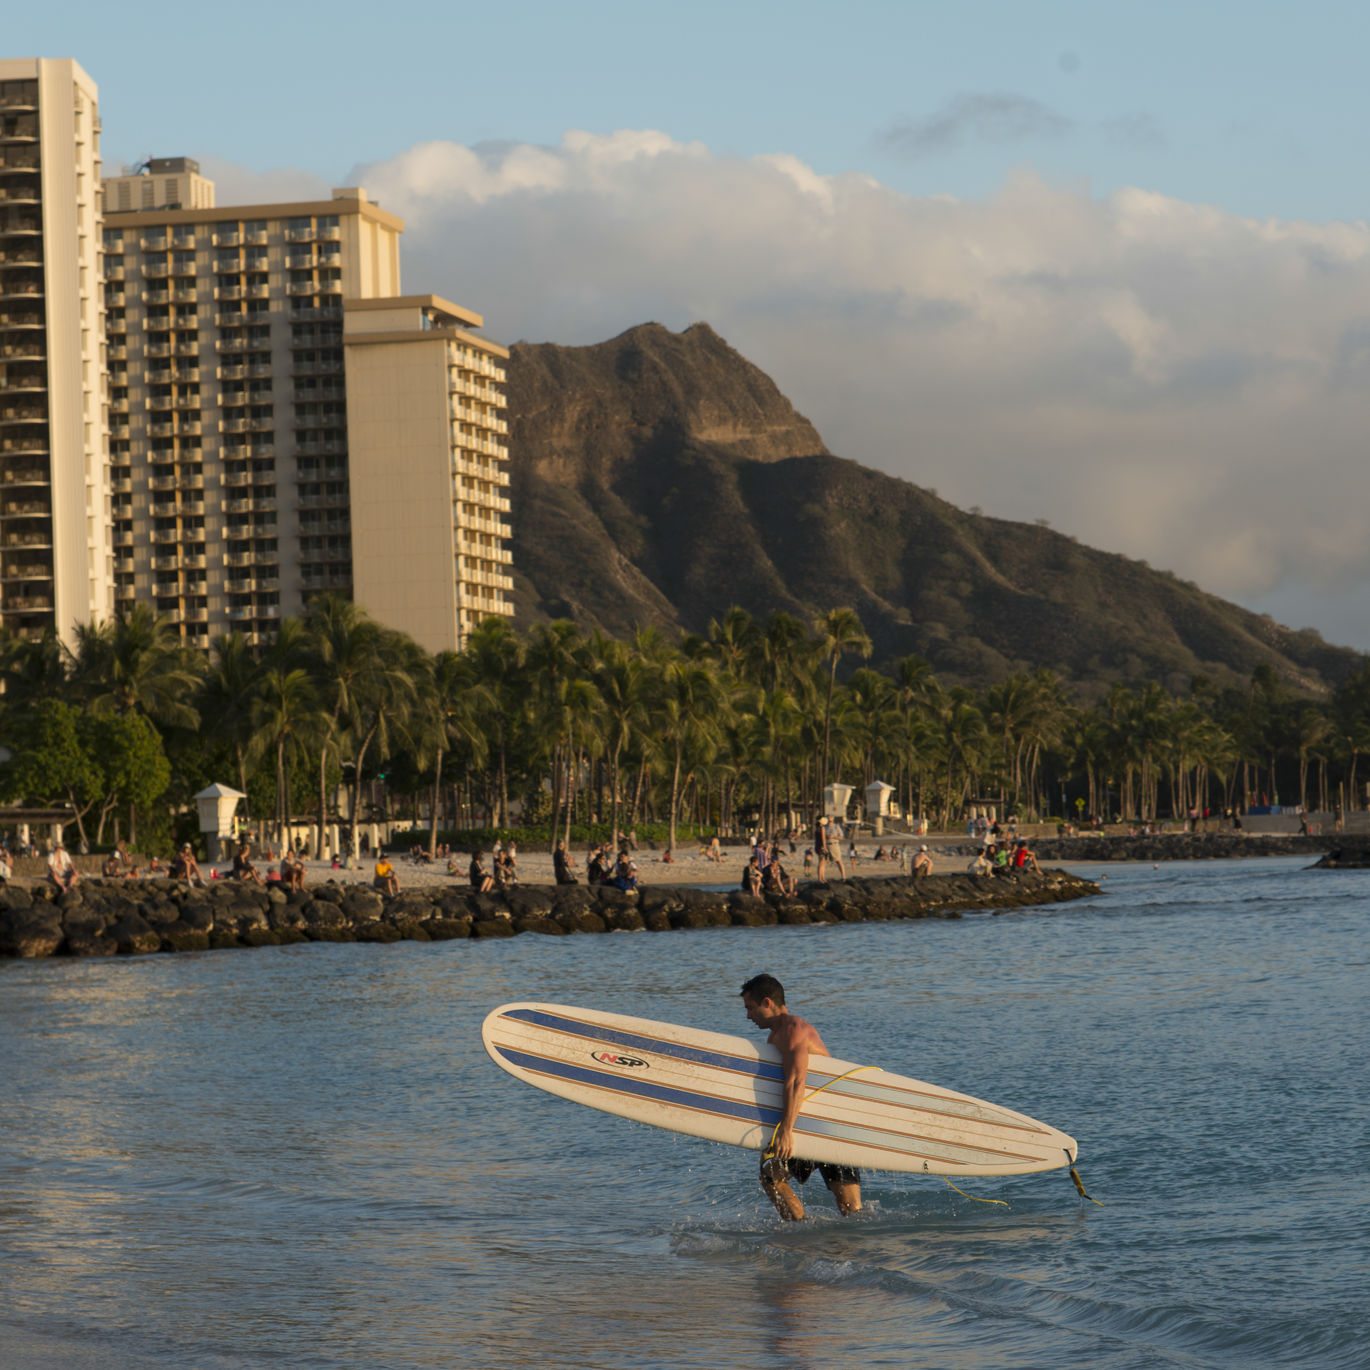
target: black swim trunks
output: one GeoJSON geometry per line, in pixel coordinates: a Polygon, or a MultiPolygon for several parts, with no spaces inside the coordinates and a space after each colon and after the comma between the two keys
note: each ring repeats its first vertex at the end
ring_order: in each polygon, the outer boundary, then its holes
{"type": "MultiPolygon", "coordinates": [[[[859,1169],[828,1163],[820,1163],[791,1156],[787,1163],[788,1175],[802,1185],[806,1183],[815,1169],[818,1169],[825,1183],[831,1185],[835,1183],[860,1185],[861,1179],[859,1169]]],[[[763,1173],[768,1163],[767,1157],[763,1156],[762,1163],[763,1173]]]]}

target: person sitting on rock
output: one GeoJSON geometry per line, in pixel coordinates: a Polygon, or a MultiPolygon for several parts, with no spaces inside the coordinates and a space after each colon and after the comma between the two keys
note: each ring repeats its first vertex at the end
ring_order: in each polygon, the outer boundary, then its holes
{"type": "Polygon", "coordinates": [[[587,883],[593,885],[602,884],[609,874],[606,849],[602,844],[592,850],[587,860],[587,883]]]}
{"type": "Polygon", "coordinates": [[[927,844],[922,844],[913,864],[913,875],[915,879],[931,875],[934,867],[927,844]]]}
{"type": "Polygon", "coordinates": [[[788,876],[778,858],[773,854],[762,872],[762,889],[767,893],[773,893],[790,896],[796,892],[797,884],[792,878],[788,876]]]}
{"type": "Polygon", "coordinates": [[[618,859],[613,876],[603,882],[624,891],[634,891],[638,888],[637,871],[636,864],[631,861],[625,850],[618,859]]]}
{"type": "Polygon", "coordinates": [[[69,890],[79,883],[80,877],[70,856],[65,849],[62,839],[58,837],[47,861],[47,879],[60,890],[69,890]]]}
{"type": "Polygon", "coordinates": [[[204,883],[198,864],[189,843],[184,843],[169,867],[168,874],[172,879],[182,879],[203,885],[204,883]]]}
{"type": "Polygon", "coordinates": [[[515,863],[510,860],[507,850],[497,849],[494,855],[494,863],[493,876],[496,887],[500,890],[508,890],[516,887],[518,882],[515,863]]]}
{"type": "Polygon", "coordinates": [[[127,849],[127,842],[122,839],[116,842],[113,854],[120,863],[120,872],[127,878],[137,878],[140,873],[139,869],[127,849]]]}
{"type": "Polygon", "coordinates": [[[494,879],[484,865],[483,852],[478,851],[473,854],[468,873],[470,888],[479,893],[488,893],[494,888],[494,879]]]}
{"type": "Polygon", "coordinates": [[[986,851],[993,864],[995,875],[1006,875],[1011,873],[1011,864],[1007,848],[1003,846],[992,846],[986,851]]]}
{"type": "Polygon", "coordinates": [[[250,846],[245,840],[239,846],[233,860],[233,874],[235,878],[263,885],[263,880],[250,858],[250,846]]]}
{"type": "Polygon", "coordinates": [[[762,885],[762,871],[754,851],[749,858],[742,877],[741,887],[744,892],[753,896],[760,897],[762,885]]]}
{"type": "Polygon", "coordinates": [[[1027,838],[1020,838],[1012,861],[1013,869],[1018,870],[1028,870],[1034,872],[1039,872],[1039,868],[1035,853],[1028,849],[1027,838]]]}
{"type": "Polygon", "coordinates": [[[398,895],[400,888],[397,876],[393,864],[383,852],[374,867],[373,887],[391,896],[398,895]]]}
{"type": "Polygon", "coordinates": [[[579,883],[571,865],[564,841],[558,841],[553,855],[553,859],[555,883],[559,885],[573,885],[579,883]]]}
{"type": "Polygon", "coordinates": [[[281,875],[282,881],[286,888],[293,891],[300,891],[304,890],[305,863],[302,856],[297,856],[288,846],[282,857],[281,866],[281,875]]]}
{"type": "Polygon", "coordinates": [[[118,878],[122,873],[120,861],[116,852],[111,851],[102,863],[101,874],[103,878],[118,878]]]}
{"type": "Polygon", "coordinates": [[[883,844],[881,844],[874,855],[873,860],[878,861],[885,861],[889,859],[889,855],[886,850],[883,844]]]}
{"type": "Polygon", "coordinates": [[[13,866],[10,852],[7,844],[0,847],[0,883],[4,883],[13,879],[13,866]]]}
{"type": "Polygon", "coordinates": [[[968,872],[975,876],[991,875],[993,868],[983,849],[977,853],[968,866],[968,872]]]}

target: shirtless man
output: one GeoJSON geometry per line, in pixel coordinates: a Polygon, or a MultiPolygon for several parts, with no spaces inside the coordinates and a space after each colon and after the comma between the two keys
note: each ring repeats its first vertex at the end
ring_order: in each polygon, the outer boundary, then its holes
{"type": "Polygon", "coordinates": [[[804,1208],[790,1185],[791,1178],[803,1184],[817,1167],[843,1216],[861,1210],[859,1170],[836,1165],[815,1163],[794,1156],[794,1129],[805,1095],[809,1055],[830,1055],[814,1027],[789,1012],[785,1005],[785,992],[779,981],[767,973],[750,978],[740,991],[748,1020],[768,1032],[768,1043],[779,1049],[784,1073],[782,1118],[771,1148],[762,1153],[761,1185],[783,1219],[793,1221],[804,1218],[804,1208]]]}

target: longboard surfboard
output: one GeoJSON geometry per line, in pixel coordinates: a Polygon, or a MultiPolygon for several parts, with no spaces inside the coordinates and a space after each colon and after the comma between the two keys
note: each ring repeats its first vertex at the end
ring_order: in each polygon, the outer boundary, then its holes
{"type": "MultiPolygon", "coordinates": [[[[783,1074],[776,1048],[736,1036],[577,1007],[517,1001],[490,1011],[482,1026],[482,1040],[493,1061],[514,1077],[564,1099],[660,1128],[741,1147],[765,1149],[781,1116],[783,1074]]],[[[1073,1165],[1077,1152],[1076,1140],[1052,1126],[995,1104],[880,1069],[829,1057],[809,1056],[806,1094],[795,1129],[795,1154],[809,1160],[875,1170],[970,1176],[1022,1174],[1073,1165]]]]}

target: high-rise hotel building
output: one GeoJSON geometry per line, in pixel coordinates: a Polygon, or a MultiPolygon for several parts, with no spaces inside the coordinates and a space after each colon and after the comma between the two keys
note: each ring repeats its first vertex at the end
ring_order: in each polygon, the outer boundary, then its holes
{"type": "Polygon", "coordinates": [[[449,649],[485,617],[513,613],[504,591],[512,589],[508,485],[504,387],[507,349],[475,335],[482,316],[432,295],[348,301],[343,320],[353,524],[354,593],[358,601],[391,626],[405,631],[429,652],[449,649]]]}
{"type": "Polygon", "coordinates": [[[501,347],[471,334],[480,317],[453,306],[425,315],[399,294],[399,219],[371,203],[361,189],[337,190],[328,201],[213,208],[213,186],[185,159],[161,159],[136,176],[107,180],[104,249],[115,592],[118,602],[149,601],[181,626],[183,641],[202,646],[234,628],[260,642],[320,591],[351,593],[378,621],[413,632],[429,650],[458,647],[475,612],[511,615],[504,567],[509,526],[493,518],[502,507],[489,488],[507,480],[501,347]],[[430,365],[426,349],[409,347],[380,374],[373,360],[386,350],[350,333],[354,312],[367,332],[412,330],[444,339],[440,368],[430,365]],[[397,537],[387,489],[443,490],[447,537],[417,535],[432,519],[432,507],[409,508],[414,537],[397,537]],[[412,619],[411,605],[434,598],[461,604],[442,633],[412,619]],[[445,423],[441,445],[413,425],[412,413],[440,403],[445,423]],[[361,448],[348,404],[354,389],[365,412],[361,448]],[[161,202],[207,194],[209,206],[172,208],[161,202]],[[478,461],[486,479],[476,492],[465,466],[478,461]],[[359,390],[350,372],[355,354],[362,371],[359,390]],[[354,464],[364,457],[362,498],[354,464]]]}
{"type": "Polygon", "coordinates": [[[27,638],[53,628],[70,644],[77,624],[108,616],[113,606],[106,449],[102,395],[99,124],[96,85],[71,59],[0,59],[0,626],[27,638]]]}

